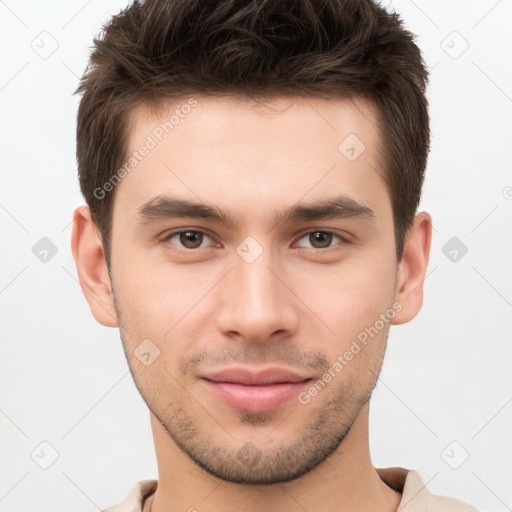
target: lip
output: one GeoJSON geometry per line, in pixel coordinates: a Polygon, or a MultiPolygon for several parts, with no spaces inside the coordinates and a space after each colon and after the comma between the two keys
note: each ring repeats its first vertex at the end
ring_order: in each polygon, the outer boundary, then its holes
{"type": "Polygon", "coordinates": [[[262,370],[258,372],[251,371],[246,368],[229,368],[201,376],[201,380],[208,390],[233,407],[253,412],[264,412],[272,410],[284,404],[294,398],[313,378],[305,376],[288,369],[274,367],[262,370]]]}
{"type": "Polygon", "coordinates": [[[279,367],[270,367],[257,371],[251,370],[245,367],[230,367],[215,372],[211,372],[207,374],[201,375],[201,378],[215,382],[234,383],[248,385],[256,385],[260,386],[281,383],[297,383],[311,378],[311,376],[301,374],[290,369],[279,367]]]}

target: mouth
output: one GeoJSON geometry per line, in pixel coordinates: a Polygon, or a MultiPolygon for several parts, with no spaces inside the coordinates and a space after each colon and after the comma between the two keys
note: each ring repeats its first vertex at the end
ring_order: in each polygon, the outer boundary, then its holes
{"type": "Polygon", "coordinates": [[[231,368],[201,376],[201,381],[207,390],[234,408],[254,412],[265,412],[273,410],[295,398],[302,389],[313,380],[311,377],[286,369],[273,367],[257,372],[244,368],[231,368]]]}

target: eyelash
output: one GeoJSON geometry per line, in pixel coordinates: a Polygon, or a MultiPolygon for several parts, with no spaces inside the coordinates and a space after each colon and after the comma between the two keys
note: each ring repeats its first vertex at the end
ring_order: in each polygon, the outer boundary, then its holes
{"type": "MultiPolygon", "coordinates": [[[[191,232],[193,233],[205,235],[213,240],[213,237],[204,231],[193,229],[182,229],[180,230],[174,231],[166,235],[163,239],[164,242],[169,242],[180,250],[182,251],[189,252],[199,251],[201,249],[205,249],[205,247],[200,247],[193,249],[186,248],[177,246],[170,241],[172,238],[183,233],[191,232]]],[[[333,235],[333,236],[338,238],[343,244],[348,244],[349,240],[338,233],[329,230],[319,229],[314,229],[316,230],[311,230],[304,233],[299,236],[298,240],[300,240],[306,236],[311,234],[320,232],[321,233],[333,235]]],[[[302,247],[307,249],[324,252],[335,247],[337,244],[324,248],[302,247]]]]}

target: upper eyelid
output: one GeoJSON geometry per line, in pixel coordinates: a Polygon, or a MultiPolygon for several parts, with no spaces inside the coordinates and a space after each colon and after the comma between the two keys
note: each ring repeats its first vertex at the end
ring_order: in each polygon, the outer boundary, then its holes
{"type": "Polygon", "coordinates": [[[327,229],[323,229],[319,228],[321,229],[307,229],[306,231],[300,232],[296,237],[301,238],[306,235],[309,234],[317,232],[328,233],[332,234],[339,237],[343,239],[348,239],[350,235],[346,234],[346,235],[339,232],[335,230],[326,228],[327,229]]]}
{"type": "MultiPolygon", "coordinates": [[[[163,237],[163,241],[169,241],[173,237],[182,233],[187,232],[192,232],[204,234],[210,238],[214,241],[216,241],[215,237],[207,231],[203,229],[187,228],[182,228],[177,230],[166,233],[163,237]]],[[[297,241],[301,239],[305,236],[312,233],[319,232],[328,233],[338,237],[344,242],[349,242],[349,236],[341,234],[334,230],[330,229],[324,229],[318,228],[316,229],[309,229],[305,231],[299,233],[296,237],[297,241]]],[[[184,249],[187,250],[193,250],[191,249],[184,249]]]]}
{"type": "MultiPolygon", "coordinates": [[[[166,242],[170,242],[170,239],[177,235],[188,232],[200,233],[207,236],[215,242],[216,242],[215,237],[210,234],[202,229],[183,228],[178,230],[168,232],[162,237],[162,241],[166,242]]],[[[191,251],[193,249],[182,248],[184,247],[176,246],[180,249],[187,250],[191,251]]],[[[171,244],[174,245],[176,244],[171,244]]]]}
{"type": "MultiPolygon", "coordinates": [[[[335,231],[330,230],[326,229],[318,229],[314,230],[310,230],[303,233],[297,236],[297,242],[305,236],[312,233],[319,232],[328,233],[333,235],[339,238],[343,244],[349,243],[350,240],[348,236],[343,235],[335,231]]],[[[321,249],[312,247],[304,247],[307,249],[319,250],[324,252],[335,247],[337,244],[321,249]]]]}

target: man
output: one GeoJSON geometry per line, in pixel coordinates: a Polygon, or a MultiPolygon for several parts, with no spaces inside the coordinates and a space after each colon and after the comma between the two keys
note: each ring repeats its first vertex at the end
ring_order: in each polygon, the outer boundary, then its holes
{"type": "Polygon", "coordinates": [[[107,511],[347,511],[475,510],[456,499],[431,495],[417,472],[399,468],[373,468],[368,439],[369,400],[380,373],[390,326],[409,322],[421,308],[431,240],[431,216],[425,212],[417,213],[429,146],[429,124],[425,89],[428,76],[419,50],[397,16],[368,1],[206,1],[151,0],[136,2],[111,20],[98,40],[78,91],[83,94],[78,114],[77,155],[81,188],[88,206],[75,209],[72,248],[82,288],[97,322],[119,329],[133,380],[149,408],[160,478],[137,482],[123,502],[107,511]]]}

